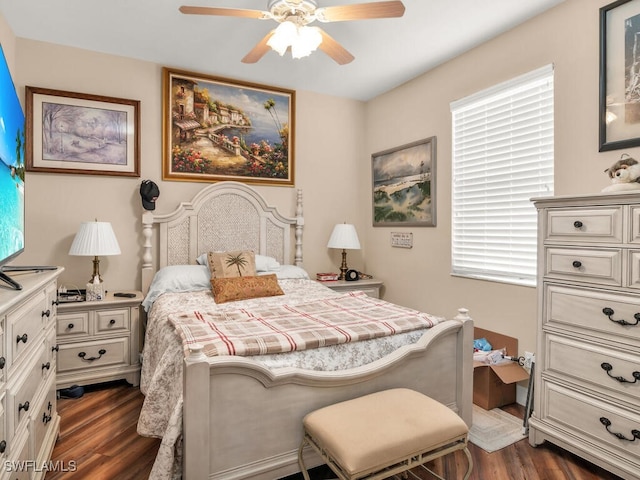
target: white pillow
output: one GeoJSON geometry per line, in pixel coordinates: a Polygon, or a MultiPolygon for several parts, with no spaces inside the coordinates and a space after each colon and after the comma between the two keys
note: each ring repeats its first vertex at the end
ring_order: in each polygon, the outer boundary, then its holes
{"type": "Polygon", "coordinates": [[[204,265],[176,265],[164,267],[157,271],[151,284],[148,292],[142,304],[143,308],[148,312],[157,297],[166,292],[181,292],[207,290],[211,288],[209,267],[204,265]]]}
{"type": "MultiPolygon", "coordinates": [[[[275,258],[267,256],[256,254],[255,256],[256,272],[275,272],[280,268],[280,264],[275,258]]],[[[201,265],[208,265],[207,253],[204,253],[197,257],[196,262],[201,265]]]]}
{"type": "Polygon", "coordinates": [[[262,275],[270,273],[275,273],[278,279],[308,279],[310,278],[308,274],[305,270],[300,267],[293,265],[280,265],[279,269],[272,272],[258,272],[258,275],[262,275]]]}

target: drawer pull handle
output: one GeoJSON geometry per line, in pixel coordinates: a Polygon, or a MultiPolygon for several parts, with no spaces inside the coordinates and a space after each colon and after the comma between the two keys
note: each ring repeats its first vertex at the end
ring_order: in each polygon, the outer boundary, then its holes
{"type": "Polygon", "coordinates": [[[28,336],[26,333],[21,336],[19,335],[18,334],[16,342],[18,343],[22,342],[26,344],[28,340],[28,336]]]}
{"type": "Polygon", "coordinates": [[[640,324],[640,313],[634,314],[635,323],[628,322],[624,319],[618,320],[611,318],[615,313],[613,309],[608,307],[604,307],[602,311],[604,315],[605,315],[613,322],[623,326],[634,326],[640,324]]]}
{"type": "Polygon", "coordinates": [[[42,364],[42,370],[47,369],[45,370],[49,370],[51,367],[51,366],[50,362],[47,362],[42,364]]]}
{"type": "Polygon", "coordinates": [[[26,413],[29,409],[30,405],[29,401],[26,401],[23,405],[21,402],[18,406],[18,411],[24,410],[26,413]]]}
{"type": "MultiPolygon", "coordinates": [[[[4,369],[5,365],[6,365],[6,361],[5,357],[0,357],[0,370],[4,369]]],[[[1,451],[0,453],[2,453],[1,451]]]]}
{"type": "Polygon", "coordinates": [[[57,352],[59,351],[59,347],[60,346],[56,345],[52,347],[51,346],[51,351],[53,352],[57,352]]]}
{"type": "Polygon", "coordinates": [[[57,306],[59,305],[59,301],[57,300],[53,300],[52,302],[52,306],[57,306]]]}
{"type": "Polygon", "coordinates": [[[111,319],[109,322],[109,325],[113,325],[117,322],[116,321],[115,319],[111,319]]]}
{"type": "Polygon", "coordinates": [[[607,431],[612,435],[621,440],[624,440],[632,442],[639,438],[640,441],[640,430],[634,428],[631,432],[632,438],[627,438],[623,433],[615,432],[611,431],[609,427],[611,426],[612,422],[605,417],[600,417],[600,421],[605,427],[607,431]]]}
{"type": "Polygon", "coordinates": [[[601,364],[601,368],[607,373],[607,375],[621,383],[635,383],[640,381],[640,371],[636,371],[632,372],[632,376],[634,377],[634,381],[628,380],[621,376],[615,376],[610,373],[613,368],[611,364],[605,362],[601,364]]]}
{"type": "Polygon", "coordinates": [[[576,260],[572,262],[572,266],[575,268],[579,268],[582,267],[582,263],[580,261],[576,260]]]}
{"type": "Polygon", "coordinates": [[[106,350],[104,349],[100,349],[98,353],[99,353],[99,357],[86,357],[86,353],[85,352],[81,352],[77,355],[81,358],[86,361],[90,361],[90,362],[101,358],[105,353],[106,355],[106,350]]]}
{"type": "Polygon", "coordinates": [[[4,453],[7,445],[5,440],[1,440],[3,441],[0,441],[0,454],[4,453]]]}
{"type": "Polygon", "coordinates": [[[68,329],[72,329],[76,326],[72,323],[69,323],[67,327],[68,329]]]}
{"type": "Polygon", "coordinates": [[[50,317],[51,313],[51,312],[48,308],[48,310],[42,312],[42,317],[50,317]]]}
{"type": "Polygon", "coordinates": [[[42,420],[44,424],[46,424],[51,421],[52,417],[51,415],[47,415],[46,411],[44,414],[43,412],[43,416],[42,420]]]}
{"type": "Polygon", "coordinates": [[[575,222],[574,220],[573,226],[577,229],[579,229],[583,227],[583,222],[576,220],[575,222]]]}

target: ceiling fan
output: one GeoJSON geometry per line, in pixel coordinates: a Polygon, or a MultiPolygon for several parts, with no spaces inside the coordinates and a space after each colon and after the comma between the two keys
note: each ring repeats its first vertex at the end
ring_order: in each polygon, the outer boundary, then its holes
{"type": "Polygon", "coordinates": [[[346,64],[354,60],[354,56],[323,30],[317,27],[311,27],[307,25],[317,20],[322,23],[356,20],[400,17],[404,14],[405,8],[401,0],[395,0],[318,8],[316,0],[269,0],[266,11],[245,9],[191,6],[182,6],[178,9],[184,14],[226,16],[258,19],[263,20],[274,20],[280,24],[277,28],[271,31],[242,59],[242,63],[256,63],[272,48],[282,55],[290,49],[295,59],[308,55],[318,47],[340,65],[346,64]]]}

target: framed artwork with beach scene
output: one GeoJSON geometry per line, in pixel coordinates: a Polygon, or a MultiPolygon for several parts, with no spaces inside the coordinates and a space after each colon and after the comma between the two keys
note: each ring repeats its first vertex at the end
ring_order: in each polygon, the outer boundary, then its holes
{"type": "Polygon", "coordinates": [[[170,69],[165,67],[163,73],[163,180],[169,180],[209,182],[231,180],[249,183],[290,186],[294,184],[294,138],[295,91],[170,69]]]}
{"type": "Polygon", "coordinates": [[[436,199],[435,184],[436,174],[436,137],[434,136],[395,148],[372,154],[373,202],[373,226],[436,226],[436,199]]]}
{"type": "Polygon", "coordinates": [[[26,122],[26,171],[40,172],[140,177],[139,140],[139,101],[127,99],[25,86],[26,122]]]}

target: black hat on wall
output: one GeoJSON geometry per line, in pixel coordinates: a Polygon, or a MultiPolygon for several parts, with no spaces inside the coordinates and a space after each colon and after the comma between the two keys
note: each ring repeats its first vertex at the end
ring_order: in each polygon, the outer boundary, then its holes
{"type": "Polygon", "coordinates": [[[143,208],[147,210],[155,210],[155,203],[160,194],[157,184],[150,180],[143,180],[140,188],[140,192],[142,203],[143,208]]]}

